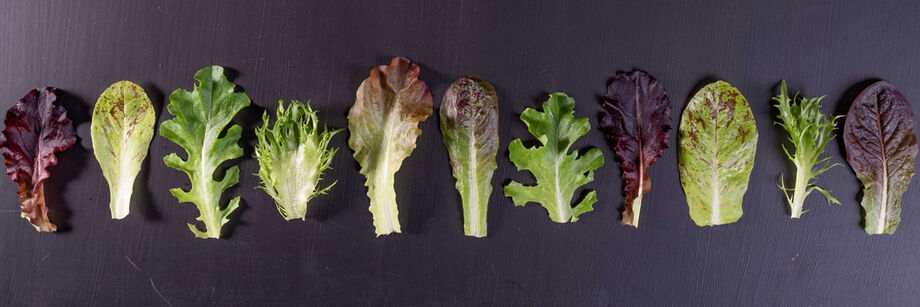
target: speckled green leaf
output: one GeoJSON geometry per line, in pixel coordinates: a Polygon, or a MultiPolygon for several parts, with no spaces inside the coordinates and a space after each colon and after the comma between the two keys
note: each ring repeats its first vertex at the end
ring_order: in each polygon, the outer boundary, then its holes
{"type": "Polygon", "coordinates": [[[416,145],[416,140],[421,133],[418,124],[432,114],[432,98],[426,84],[418,78],[420,69],[407,58],[393,58],[389,66],[377,66],[372,69],[369,77],[362,82],[356,93],[356,101],[348,113],[349,147],[354,151],[353,156],[361,166],[360,173],[366,177],[367,194],[370,199],[369,209],[372,213],[375,232],[378,236],[401,231],[394,187],[394,178],[404,159],[410,156],[416,145]]]}
{"type": "Polygon", "coordinates": [[[758,134],[755,121],[748,103],[737,88],[723,81],[717,81],[706,86],[694,95],[685,109],[682,116],[679,131],[679,168],[681,183],[686,196],[691,217],[698,226],[718,225],[736,222],[742,215],[742,202],[754,162],[758,134]]]}
{"type": "Polygon", "coordinates": [[[493,87],[487,82],[478,77],[472,76],[458,79],[447,89],[440,107],[440,128],[448,151],[457,189],[461,194],[464,219],[464,233],[469,236],[484,237],[487,233],[487,210],[489,198],[492,190],[491,179],[496,168],[496,157],[498,149],[498,111],[497,96],[493,87]]]}
{"type": "Polygon", "coordinates": [[[185,172],[190,179],[191,188],[188,192],[180,188],[174,188],[170,190],[180,203],[194,203],[201,214],[197,219],[205,224],[205,231],[201,231],[194,224],[188,223],[189,229],[199,238],[219,238],[223,226],[229,221],[229,217],[239,206],[240,196],[232,198],[226,206],[221,206],[221,196],[224,191],[237,183],[239,179],[239,167],[235,165],[230,167],[219,177],[218,168],[223,162],[241,157],[244,150],[237,144],[241,134],[241,127],[235,124],[230,125],[232,119],[237,113],[250,104],[250,99],[246,94],[234,92],[235,85],[226,79],[223,68],[217,65],[200,69],[194,76],[198,83],[192,92],[182,89],[178,89],[171,93],[167,111],[176,117],[161,123],[159,133],[179,145],[186,151],[187,159],[183,160],[174,152],[164,158],[165,164],[170,167],[185,172]]]}
{"type": "Polygon", "coordinates": [[[526,170],[531,172],[536,180],[536,185],[530,187],[514,181],[504,187],[504,194],[512,199],[516,206],[523,206],[530,202],[539,203],[546,209],[552,221],[559,223],[576,222],[580,215],[593,210],[592,204],[597,201],[596,192],[592,189],[574,207],[570,204],[578,188],[593,181],[593,171],[603,165],[604,159],[599,149],[593,148],[579,156],[577,152],[568,153],[573,143],[590,130],[590,124],[587,118],[574,118],[574,99],[563,93],[551,93],[548,100],[543,103],[543,113],[528,107],[520,116],[527,126],[530,133],[538,139],[541,145],[529,148],[525,147],[520,139],[515,139],[509,146],[510,160],[516,165],[518,170],[526,170]]]}
{"type": "Polygon", "coordinates": [[[148,148],[153,136],[153,128],[155,121],[155,113],[150,100],[142,88],[136,84],[129,81],[120,81],[112,85],[104,91],[95,104],[92,120],[91,131],[94,154],[102,169],[109,186],[110,196],[110,208],[113,219],[122,219],[129,214],[131,197],[135,179],[147,154],[148,148]]]}

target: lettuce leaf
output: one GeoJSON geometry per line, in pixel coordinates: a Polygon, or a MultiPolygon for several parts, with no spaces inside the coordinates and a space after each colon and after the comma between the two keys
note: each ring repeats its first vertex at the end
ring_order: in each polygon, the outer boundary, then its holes
{"type": "Polygon", "coordinates": [[[742,201],[747,188],[754,161],[758,135],[754,118],[747,101],[737,88],[723,81],[718,81],[706,85],[693,96],[683,112],[679,129],[679,171],[682,186],[686,195],[691,217],[698,226],[718,225],[736,222],[742,215],[742,201]]]}
{"type": "Polygon", "coordinates": [[[275,123],[271,127],[268,112],[263,113],[263,125],[255,130],[258,143],[255,148],[255,157],[259,164],[259,175],[262,185],[259,187],[272,197],[280,214],[287,220],[300,219],[305,221],[308,202],[314,197],[331,189],[335,182],[323,188],[317,188],[325,170],[329,169],[333,157],[338,149],[328,147],[331,137],[342,130],[340,129],[330,131],[325,128],[319,129],[317,112],[309,106],[295,100],[285,109],[283,101],[279,101],[275,123]]]}
{"type": "Polygon", "coordinates": [[[901,196],[908,189],[910,181],[915,172],[915,163],[918,150],[915,119],[907,99],[891,83],[884,81],[877,81],[861,92],[850,107],[845,121],[843,138],[847,154],[847,161],[863,184],[864,188],[861,205],[865,212],[865,231],[869,234],[894,234],[900,221],[901,196]]]}
{"type": "Polygon", "coordinates": [[[204,223],[206,231],[200,231],[194,224],[188,223],[189,229],[199,238],[219,238],[223,226],[229,221],[229,217],[239,206],[240,196],[232,198],[226,206],[221,206],[221,193],[239,181],[239,167],[235,165],[225,171],[223,178],[215,179],[218,166],[225,161],[241,157],[244,151],[237,143],[241,135],[241,127],[235,124],[225,129],[237,113],[251,103],[248,95],[234,92],[235,85],[226,79],[223,68],[217,65],[200,69],[194,76],[198,83],[192,92],[182,89],[178,89],[171,93],[167,111],[176,117],[162,123],[159,131],[161,135],[181,146],[186,152],[188,158],[184,160],[174,153],[169,154],[163,160],[167,166],[185,172],[189,177],[192,187],[188,192],[176,187],[170,190],[180,203],[188,202],[195,204],[200,213],[198,220],[204,223]]]}
{"type": "Polygon", "coordinates": [[[784,144],[782,147],[787,158],[791,160],[796,168],[795,186],[791,189],[786,187],[784,181],[780,182],[780,188],[785,194],[792,218],[799,218],[803,212],[804,199],[814,191],[822,193],[829,203],[841,204],[828,191],[816,185],[815,178],[837,165],[829,163],[830,157],[819,158],[824,152],[827,143],[834,138],[834,132],[837,120],[844,116],[837,116],[830,119],[820,111],[820,103],[824,96],[813,98],[800,97],[796,93],[792,98],[788,97],[786,82],[782,80],[779,95],[772,98],[777,102],[775,106],[779,112],[777,124],[783,127],[789,135],[788,139],[793,145],[793,153],[791,154],[784,144]],[[818,169],[814,169],[816,165],[821,165],[818,169]]]}
{"type": "Polygon", "coordinates": [[[76,142],[76,137],[71,123],[63,106],[56,104],[56,88],[46,88],[34,89],[20,99],[16,105],[9,109],[4,122],[6,126],[0,137],[0,151],[4,157],[8,175],[19,187],[17,191],[20,200],[21,216],[26,219],[40,232],[52,232],[58,228],[48,220],[48,208],[45,202],[43,184],[51,175],[46,169],[57,164],[56,152],[68,149],[76,142]]]}
{"type": "Polygon", "coordinates": [[[461,193],[464,221],[464,233],[468,236],[485,237],[487,233],[487,211],[489,196],[492,190],[491,181],[494,172],[497,167],[496,158],[498,147],[498,98],[492,85],[479,77],[469,76],[458,79],[447,89],[440,107],[440,128],[448,151],[457,189],[461,193]]]}
{"type": "Polygon", "coordinates": [[[147,154],[148,148],[153,136],[153,130],[155,122],[155,113],[150,100],[140,86],[129,81],[121,81],[113,84],[102,93],[95,105],[92,118],[91,132],[94,154],[102,169],[109,186],[110,196],[110,208],[113,219],[122,219],[129,214],[131,197],[135,179],[147,154]]]}
{"type": "Polygon", "coordinates": [[[561,92],[549,94],[549,99],[543,103],[543,113],[527,107],[520,117],[527,126],[530,133],[540,141],[541,145],[529,148],[525,147],[520,139],[513,140],[509,146],[510,159],[516,166],[518,170],[526,170],[533,174],[537,184],[532,187],[513,181],[504,187],[504,194],[512,199],[516,206],[523,206],[530,202],[539,203],[546,209],[551,220],[558,223],[576,222],[580,215],[593,210],[592,206],[597,200],[596,193],[593,189],[573,207],[571,202],[578,188],[592,181],[594,171],[603,165],[604,159],[599,149],[593,148],[581,155],[576,152],[568,153],[573,143],[590,130],[590,124],[587,118],[574,118],[574,99],[561,92]]]}
{"type": "Polygon", "coordinates": [[[349,146],[354,152],[353,157],[361,166],[360,173],[366,177],[366,183],[375,232],[378,236],[401,231],[398,215],[394,186],[394,176],[399,169],[403,160],[409,156],[416,146],[416,139],[422,133],[417,124],[432,114],[432,98],[426,84],[418,79],[419,67],[407,58],[393,58],[389,66],[376,66],[370,72],[370,76],[362,82],[357,91],[356,100],[348,113],[349,146]]]}
{"type": "Polygon", "coordinates": [[[670,139],[671,123],[671,104],[666,91],[655,79],[645,72],[636,70],[630,73],[618,73],[609,85],[602,108],[600,126],[610,139],[616,142],[615,151],[617,156],[621,161],[620,166],[623,172],[622,177],[625,182],[624,189],[625,196],[622,215],[622,224],[638,227],[642,200],[642,195],[650,191],[651,182],[648,176],[648,170],[662,154],[667,147],[670,139]]]}

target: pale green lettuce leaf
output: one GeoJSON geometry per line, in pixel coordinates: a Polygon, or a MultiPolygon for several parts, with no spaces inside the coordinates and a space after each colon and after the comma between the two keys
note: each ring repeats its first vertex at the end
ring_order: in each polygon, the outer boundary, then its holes
{"type": "Polygon", "coordinates": [[[341,129],[331,131],[319,126],[317,112],[307,105],[295,100],[286,109],[280,100],[274,125],[270,127],[270,119],[267,112],[263,113],[263,125],[254,131],[259,142],[255,148],[255,157],[259,164],[259,176],[262,184],[261,188],[272,197],[280,214],[287,220],[300,219],[305,221],[308,202],[314,197],[328,191],[335,182],[323,188],[317,188],[325,170],[329,169],[331,161],[337,150],[328,146],[332,136],[341,131],[341,129]]]}
{"type": "Polygon", "coordinates": [[[153,130],[156,118],[151,101],[141,87],[130,81],[120,81],[113,84],[104,91],[95,104],[92,118],[91,131],[94,154],[102,169],[104,176],[108,183],[110,194],[110,208],[113,219],[122,219],[129,214],[131,197],[135,180],[148,151],[153,135],[153,130]]]}

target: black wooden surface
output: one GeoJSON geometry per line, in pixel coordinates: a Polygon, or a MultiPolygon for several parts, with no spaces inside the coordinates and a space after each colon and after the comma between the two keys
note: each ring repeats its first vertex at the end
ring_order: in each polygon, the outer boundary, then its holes
{"type": "MultiPolygon", "coordinates": [[[[40,234],[19,217],[14,183],[0,178],[0,305],[25,305],[701,305],[916,305],[920,299],[920,189],[915,179],[904,197],[903,221],[894,236],[866,236],[861,226],[860,185],[848,166],[835,168],[818,181],[844,203],[831,207],[818,195],[808,198],[804,218],[790,221],[782,194],[775,185],[789,166],[779,146],[785,134],[774,124],[770,99],[780,78],[807,96],[827,95],[824,110],[843,115],[866,80],[885,79],[899,87],[920,114],[919,2],[821,1],[556,1],[314,1],[82,1],[1,1],[0,6],[0,107],[4,112],[32,87],[55,86],[67,93],[61,99],[81,133],[83,145],[63,153],[45,190],[56,220],[66,225],[61,233],[40,234]],[[575,144],[577,148],[600,147],[608,160],[588,187],[599,191],[596,210],[569,224],[553,224],[539,205],[516,208],[499,190],[509,179],[532,180],[508,161],[506,149],[500,152],[489,213],[489,238],[478,239],[463,237],[459,204],[435,116],[422,123],[418,147],[395,177],[403,233],[375,238],[364,185],[343,133],[332,140],[341,149],[327,178],[339,182],[329,194],[313,200],[308,221],[284,222],[265,193],[255,189],[257,165],[251,157],[252,131],[264,110],[274,110],[278,99],[310,99],[328,125],[343,128],[358,85],[374,65],[387,64],[392,56],[406,56],[418,63],[437,105],[450,81],[469,73],[492,82],[499,93],[502,149],[515,137],[530,138],[518,116],[525,107],[538,107],[548,92],[564,91],[576,98],[576,116],[590,118],[594,129],[575,144]],[[140,83],[155,102],[159,123],[169,117],[163,107],[171,90],[192,87],[194,71],[211,63],[229,67],[232,79],[255,103],[237,118],[246,131],[240,183],[228,195],[242,195],[244,207],[224,240],[196,240],[184,225],[198,215],[192,204],[178,204],[167,189],[188,186],[186,175],[163,165],[161,157],[180,148],[157,134],[136,188],[131,216],[119,221],[110,219],[106,184],[86,140],[92,105],[108,84],[125,79],[140,83]],[[760,133],[756,161],[740,222],[701,229],[690,220],[678,176],[675,141],[651,170],[653,189],[645,198],[639,230],[619,225],[623,181],[611,148],[595,125],[607,80],[620,70],[644,69],[660,80],[672,97],[674,128],[687,101],[704,80],[723,79],[738,87],[751,103],[760,133]]],[[[827,146],[833,162],[846,163],[840,138],[827,146]]]]}

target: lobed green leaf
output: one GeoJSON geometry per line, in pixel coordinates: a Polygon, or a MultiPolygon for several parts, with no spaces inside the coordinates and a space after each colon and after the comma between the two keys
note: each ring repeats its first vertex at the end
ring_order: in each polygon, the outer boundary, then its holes
{"type": "Polygon", "coordinates": [[[513,181],[504,187],[504,194],[512,199],[516,206],[523,206],[530,202],[539,203],[546,209],[552,221],[559,223],[576,222],[580,215],[593,210],[592,206],[597,200],[595,191],[589,191],[585,197],[574,206],[570,205],[578,188],[592,181],[594,171],[603,165],[604,159],[599,149],[593,148],[581,155],[576,152],[568,153],[573,143],[590,130],[590,124],[587,118],[574,118],[574,99],[564,93],[558,92],[549,94],[549,99],[543,103],[543,112],[528,108],[522,113],[521,118],[527,126],[530,133],[540,141],[541,146],[526,148],[520,139],[515,139],[509,146],[510,160],[516,165],[518,170],[528,170],[538,182],[532,187],[513,181]]]}
{"type": "Polygon", "coordinates": [[[250,99],[246,94],[234,92],[235,85],[226,79],[223,68],[219,66],[211,66],[199,70],[194,77],[198,81],[192,93],[180,88],[171,93],[167,111],[176,117],[162,123],[159,131],[161,135],[181,146],[185,150],[187,158],[183,159],[173,152],[164,158],[164,163],[168,166],[184,172],[188,175],[192,186],[188,191],[178,188],[169,190],[181,203],[187,202],[195,204],[201,214],[197,219],[205,224],[205,230],[201,231],[194,224],[188,223],[189,228],[198,238],[219,238],[223,227],[229,221],[229,217],[239,206],[240,196],[232,198],[227,205],[221,206],[221,196],[224,191],[239,182],[239,167],[235,165],[227,169],[222,178],[215,178],[219,165],[225,161],[241,157],[244,151],[238,144],[241,134],[241,127],[235,124],[230,125],[232,119],[237,113],[250,104],[250,99]]]}

